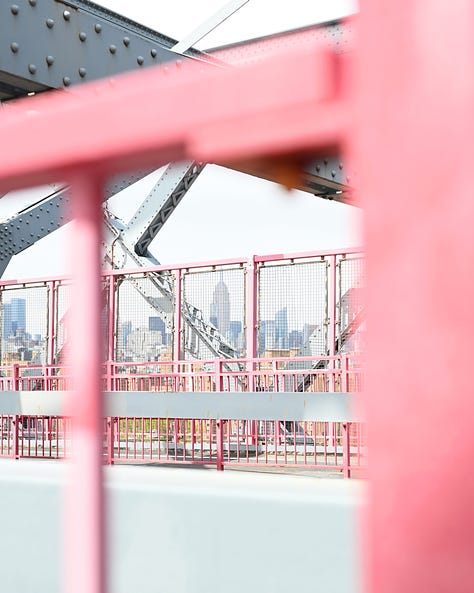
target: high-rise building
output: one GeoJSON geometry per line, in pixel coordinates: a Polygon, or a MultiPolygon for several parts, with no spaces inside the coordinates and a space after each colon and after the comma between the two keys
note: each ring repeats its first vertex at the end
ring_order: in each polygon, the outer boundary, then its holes
{"type": "Polygon", "coordinates": [[[285,350],[289,348],[288,341],[288,327],[287,310],[286,306],[276,312],[275,321],[275,344],[277,349],[281,350],[285,350]]]}
{"type": "Polygon", "coordinates": [[[228,337],[230,318],[230,300],[228,287],[222,279],[217,284],[214,290],[212,302],[210,306],[210,320],[224,337],[228,337]]]}
{"type": "Polygon", "coordinates": [[[162,339],[162,343],[165,344],[166,342],[166,325],[163,319],[157,316],[153,316],[148,318],[148,330],[153,331],[160,332],[162,339]]]}
{"type": "Polygon", "coordinates": [[[16,336],[20,333],[26,333],[26,300],[22,298],[14,298],[10,302],[2,304],[2,337],[5,339],[11,336],[16,336]]]}

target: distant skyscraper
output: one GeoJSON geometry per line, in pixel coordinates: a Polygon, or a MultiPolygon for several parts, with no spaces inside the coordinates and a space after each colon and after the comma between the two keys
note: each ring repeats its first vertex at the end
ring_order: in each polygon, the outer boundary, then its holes
{"type": "Polygon", "coordinates": [[[285,350],[289,348],[288,341],[288,329],[287,310],[286,306],[280,310],[276,313],[275,320],[275,340],[276,348],[281,350],[285,350]]]}
{"type": "Polygon", "coordinates": [[[214,290],[213,296],[213,300],[210,306],[210,320],[216,327],[225,338],[229,332],[230,312],[230,304],[229,291],[227,286],[221,278],[214,290]]]}
{"type": "Polygon", "coordinates": [[[166,329],[165,322],[159,317],[154,316],[148,318],[148,329],[151,331],[156,331],[161,333],[162,337],[162,343],[165,344],[166,342],[166,329]]]}
{"type": "Polygon", "coordinates": [[[19,333],[26,332],[26,300],[21,298],[16,298],[7,303],[2,304],[2,335],[5,339],[11,336],[15,336],[19,333]]]}

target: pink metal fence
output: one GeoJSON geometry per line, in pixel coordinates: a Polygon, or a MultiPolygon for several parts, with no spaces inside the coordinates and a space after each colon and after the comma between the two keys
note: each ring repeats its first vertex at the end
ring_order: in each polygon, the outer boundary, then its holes
{"type": "MultiPolygon", "coordinates": [[[[300,466],[343,471],[347,477],[355,470],[365,470],[367,463],[367,441],[364,424],[332,422],[230,420],[158,418],[129,418],[109,417],[103,422],[103,462],[147,462],[197,464],[214,464],[221,470],[227,465],[262,466],[300,466]]],[[[360,357],[343,354],[336,356],[317,357],[318,367],[314,357],[293,357],[191,361],[140,362],[136,363],[110,362],[102,366],[102,385],[104,390],[117,391],[170,393],[183,392],[212,392],[247,393],[250,387],[262,392],[355,392],[363,390],[363,365],[360,357]]],[[[3,416],[1,457],[60,458],[70,455],[70,418],[31,416],[3,416]]],[[[64,365],[36,365],[22,366],[16,363],[1,367],[1,390],[52,391],[65,391],[73,389],[70,368],[64,365]]]]}
{"type": "MultiPolygon", "coordinates": [[[[312,252],[283,255],[254,256],[250,258],[155,267],[137,270],[104,271],[102,275],[100,330],[102,338],[102,361],[139,361],[225,358],[324,355],[333,355],[340,351],[360,351],[365,333],[365,322],[360,292],[365,284],[363,258],[359,249],[346,249],[338,252],[312,252]]],[[[58,364],[66,360],[70,343],[72,289],[70,280],[63,278],[42,278],[18,282],[0,280],[0,314],[2,330],[0,349],[0,364],[16,362],[29,365],[58,364]],[[8,308],[17,307],[15,323],[8,322],[8,308]]]]}

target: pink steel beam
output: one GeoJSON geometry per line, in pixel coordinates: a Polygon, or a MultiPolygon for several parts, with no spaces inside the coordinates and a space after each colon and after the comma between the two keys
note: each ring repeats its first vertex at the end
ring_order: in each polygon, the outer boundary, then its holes
{"type": "Polygon", "coordinates": [[[474,401],[471,376],[474,317],[474,252],[472,174],[474,151],[474,6],[472,0],[440,1],[426,0],[373,1],[365,3],[360,34],[361,50],[356,81],[358,121],[355,143],[366,216],[368,268],[368,315],[370,319],[368,370],[368,417],[370,429],[370,508],[365,526],[370,533],[368,587],[369,593],[466,593],[474,591],[474,478],[471,470],[459,471],[460,464],[469,469],[474,449],[474,401]]]}
{"type": "Polygon", "coordinates": [[[171,160],[186,159],[213,161],[248,159],[260,156],[314,153],[317,147],[336,147],[348,113],[336,98],[338,86],[338,58],[328,51],[316,47],[275,55],[266,61],[245,68],[220,70],[193,63],[170,67],[150,68],[145,71],[126,74],[110,81],[89,84],[71,91],[62,91],[20,100],[0,113],[2,145],[9,147],[0,160],[0,187],[8,190],[68,177],[73,168],[85,167],[107,174],[140,166],[158,166],[171,160]],[[45,140],[49,150],[44,150],[45,140]]]}

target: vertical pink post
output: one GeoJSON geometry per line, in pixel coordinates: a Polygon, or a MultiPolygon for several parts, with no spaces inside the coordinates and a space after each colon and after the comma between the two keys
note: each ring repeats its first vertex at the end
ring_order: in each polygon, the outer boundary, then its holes
{"type": "Polygon", "coordinates": [[[363,589],[372,593],[464,593],[474,590],[474,531],[473,527],[474,473],[470,470],[474,448],[474,401],[471,376],[474,317],[474,210],[472,164],[474,157],[474,2],[465,0],[448,3],[430,0],[369,1],[362,8],[359,35],[360,53],[355,79],[361,92],[353,98],[354,112],[360,114],[355,143],[361,195],[364,199],[368,266],[367,310],[370,321],[368,353],[367,399],[370,447],[369,469],[371,502],[363,533],[368,533],[368,582],[363,589]],[[421,464],[414,455],[421,447],[428,454],[421,464]]]}
{"type": "MultiPolygon", "coordinates": [[[[328,257],[328,331],[328,336],[329,346],[328,350],[329,356],[334,357],[337,353],[336,349],[337,329],[337,302],[336,279],[336,256],[333,255],[328,257]]],[[[330,386],[329,391],[335,391],[335,375],[334,372],[329,375],[330,386]]],[[[334,370],[335,366],[335,360],[333,359],[329,361],[328,368],[334,370]]]]}
{"type": "MultiPolygon", "coordinates": [[[[251,257],[248,261],[246,271],[246,358],[252,360],[247,362],[248,380],[248,384],[247,388],[249,392],[256,391],[255,370],[255,359],[257,355],[257,268],[255,258],[251,257]]],[[[256,444],[257,423],[253,419],[250,423],[251,443],[256,444]]]]}
{"type": "MultiPolygon", "coordinates": [[[[178,268],[175,272],[175,296],[174,323],[173,354],[173,360],[177,363],[181,358],[182,318],[182,270],[178,268]]],[[[174,364],[173,372],[179,372],[179,365],[174,364]]]]}
{"type": "Polygon", "coordinates": [[[70,362],[73,372],[73,385],[74,391],[69,412],[72,417],[73,429],[73,442],[66,496],[66,533],[65,550],[66,558],[65,589],[66,593],[105,593],[104,514],[103,509],[102,459],[103,417],[100,373],[101,369],[101,301],[100,248],[102,225],[102,184],[89,170],[72,178],[73,196],[72,205],[75,222],[71,248],[71,262],[73,273],[73,294],[71,328],[72,345],[70,362]]]}
{"type": "MultiPolygon", "coordinates": [[[[246,308],[245,312],[246,334],[246,359],[255,359],[257,355],[257,269],[254,256],[248,259],[246,271],[246,308]]],[[[253,372],[255,369],[255,361],[247,362],[248,378],[248,391],[255,391],[255,377],[253,372]]]]}
{"type": "MultiPolygon", "coordinates": [[[[107,345],[108,361],[110,362],[115,361],[115,342],[116,320],[115,283],[116,277],[111,274],[108,278],[109,283],[108,288],[107,306],[108,314],[108,340],[107,345]]],[[[107,389],[111,389],[110,385],[107,389]]]]}
{"type": "Polygon", "coordinates": [[[56,333],[55,323],[56,315],[56,282],[54,281],[48,283],[48,321],[47,319],[48,327],[48,337],[47,361],[48,366],[54,364],[54,360],[56,333]]]}

